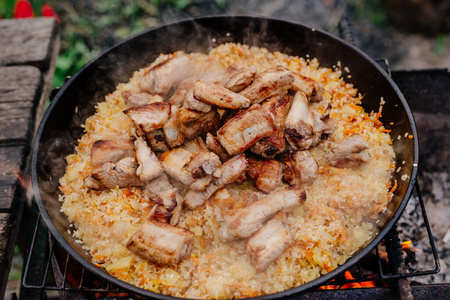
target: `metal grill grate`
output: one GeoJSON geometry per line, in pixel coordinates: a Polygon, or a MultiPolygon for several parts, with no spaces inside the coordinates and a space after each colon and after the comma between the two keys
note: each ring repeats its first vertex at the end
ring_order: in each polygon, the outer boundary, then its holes
{"type": "MultiPolygon", "coordinates": [[[[45,291],[59,291],[63,299],[86,299],[111,297],[128,299],[135,296],[125,290],[112,284],[108,281],[98,277],[82,267],[69,255],[64,252],[62,259],[60,255],[62,249],[51,235],[39,215],[36,224],[29,254],[26,264],[22,283],[24,288],[34,290],[42,297],[45,291]],[[59,254],[59,267],[56,259],[59,254]],[[47,243],[47,236],[50,238],[47,243]],[[43,253],[39,249],[44,249],[43,253]],[[75,271],[72,270],[75,265],[75,271]]],[[[343,271],[338,277],[318,289],[327,289],[328,285],[339,286],[346,284],[373,281],[377,287],[397,287],[397,280],[409,277],[426,275],[438,273],[440,268],[437,252],[426,213],[423,199],[417,182],[415,188],[415,194],[419,200],[421,208],[421,216],[427,229],[429,244],[429,252],[434,256],[434,269],[409,271],[398,267],[403,261],[402,253],[394,250],[401,246],[395,226],[372,253],[364,258],[354,266],[348,270],[354,279],[348,279],[343,271]],[[385,246],[388,260],[383,259],[381,253],[385,246]],[[366,266],[368,261],[375,267],[369,271],[366,266]]]]}

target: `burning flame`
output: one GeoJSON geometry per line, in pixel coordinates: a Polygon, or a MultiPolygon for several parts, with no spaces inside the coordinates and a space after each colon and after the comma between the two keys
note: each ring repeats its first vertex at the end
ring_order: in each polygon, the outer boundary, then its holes
{"type": "MultiPolygon", "coordinates": [[[[346,283],[342,285],[333,285],[333,284],[322,286],[318,289],[323,290],[344,289],[355,288],[367,288],[376,287],[375,282],[373,281],[362,281],[360,282],[352,282],[346,283]]],[[[412,246],[412,240],[408,241],[402,242],[402,248],[403,252],[407,253],[420,252],[424,252],[420,249],[416,248],[412,246]]],[[[346,280],[351,281],[356,280],[348,269],[344,274],[346,280]]],[[[381,260],[387,260],[387,254],[384,250],[379,253],[381,260]]],[[[331,283],[336,281],[334,279],[331,283]]]]}
{"type": "MultiPolygon", "coordinates": [[[[374,281],[363,281],[361,282],[352,282],[341,285],[328,285],[320,287],[319,289],[324,290],[340,289],[359,288],[369,288],[374,287],[376,286],[374,281]]],[[[348,280],[355,280],[355,279],[351,273],[349,270],[345,271],[345,278],[348,280]]]]}
{"type": "Polygon", "coordinates": [[[412,246],[411,247],[412,241],[410,240],[408,241],[402,242],[402,249],[403,251],[407,251],[410,250],[408,251],[419,252],[424,252],[420,249],[416,248],[412,246]]]}

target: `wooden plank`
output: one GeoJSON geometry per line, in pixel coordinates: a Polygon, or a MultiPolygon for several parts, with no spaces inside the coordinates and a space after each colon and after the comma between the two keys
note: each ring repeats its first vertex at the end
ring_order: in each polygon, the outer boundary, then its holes
{"type": "Polygon", "coordinates": [[[42,77],[41,72],[38,68],[31,66],[11,66],[9,67],[0,67],[0,141],[9,140],[21,140],[26,141],[31,140],[32,133],[34,126],[32,119],[37,102],[41,96],[42,86],[42,77]]]}
{"type": "MultiPolygon", "coordinates": [[[[0,213],[0,299],[4,299],[4,296],[14,253],[14,249],[17,241],[19,226],[21,219],[21,214],[17,213],[13,214],[5,213],[0,213]]],[[[22,211],[22,203],[18,209],[18,211],[22,211]]]]}
{"type": "Polygon", "coordinates": [[[0,210],[5,212],[9,212],[13,207],[14,201],[15,203],[14,198],[15,192],[17,188],[17,180],[13,180],[15,181],[6,181],[0,182],[0,210]]]}
{"type": "Polygon", "coordinates": [[[36,91],[41,84],[41,72],[38,68],[31,66],[11,66],[7,67],[0,67],[0,103],[14,102],[19,101],[33,101],[36,97],[36,91]]]}
{"type": "Polygon", "coordinates": [[[25,158],[26,146],[4,146],[0,148],[0,182],[9,182],[13,180],[17,179],[17,175],[22,171],[24,166],[26,157],[25,158]]]}
{"type": "Polygon", "coordinates": [[[33,65],[43,69],[49,68],[54,40],[56,38],[58,29],[56,21],[52,18],[31,18],[27,19],[10,19],[0,20],[0,65],[33,65]]]}
{"type": "Polygon", "coordinates": [[[3,300],[3,296],[5,291],[13,254],[14,246],[11,242],[13,228],[12,224],[15,218],[13,215],[5,213],[0,213],[0,271],[0,296],[3,300]]]}

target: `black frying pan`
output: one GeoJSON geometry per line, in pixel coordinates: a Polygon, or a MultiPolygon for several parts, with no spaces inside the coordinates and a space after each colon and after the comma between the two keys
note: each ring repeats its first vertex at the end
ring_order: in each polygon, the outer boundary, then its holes
{"type": "Polygon", "coordinates": [[[386,212],[381,215],[379,233],[343,265],[329,273],[307,284],[282,292],[261,297],[266,299],[282,297],[312,289],[325,283],[354,264],[372,250],[395,223],[406,205],[416,180],[418,161],[418,143],[416,129],[411,112],[403,96],[395,84],[381,67],[360,50],[344,41],[325,32],[299,24],[285,21],[265,18],[244,16],[213,16],[184,21],[152,29],[130,38],[103,53],[87,64],[64,85],[53,100],[43,119],[38,131],[32,154],[32,179],[35,196],[42,216],[52,233],[65,250],[91,272],[139,295],[163,299],[174,298],[143,290],[114,278],[91,263],[90,257],[67,231],[69,224],[66,216],[60,212],[58,181],[65,171],[65,157],[74,152],[74,146],[83,133],[81,126],[87,117],[95,112],[94,105],[98,102],[103,101],[106,94],[114,91],[117,84],[121,82],[127,82],[135,70],[146,66],[161,53],[169,53],[179,50],[205,52],[223,42],[237,42],[255,46],[265,47],[272,51],[277,50],[290,55],[317,57],[322,67],[331,67],[340,61],[342,66],[350,69],[352,77],[346,81],[353,83],[365,96],[363,106],[366,111],[378,111],[381,96],[385,100],[382,119],[386,127],[391,130],[397,165],[402,167],[401,172],[393,174],[399,185],[386,212]],[[411,134],[413,139],[404,137],[411,134]]]}

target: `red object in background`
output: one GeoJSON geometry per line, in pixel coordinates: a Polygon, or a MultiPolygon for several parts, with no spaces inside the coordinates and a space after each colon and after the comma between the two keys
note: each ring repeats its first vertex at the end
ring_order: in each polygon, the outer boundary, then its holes
{"type": "Polygon", "coordinates": [[[13,15],[14,18],[29,18],[34,17],[34,13],[33,9],[31,5],[28,1],[22,0],[21,0],[16,3],[16,5],[13,15]]]}
{"type": "Polygon", "coordinates": [[[60,24],[60,20],[58,16],[51,6],[47,4],[43,4],[41,8],[41,12],[42,16],[47,17],[54,17],[56,20],[58,24],[60,24]]]}

